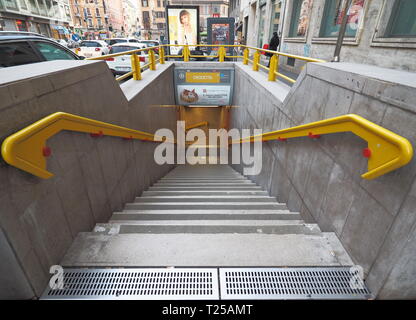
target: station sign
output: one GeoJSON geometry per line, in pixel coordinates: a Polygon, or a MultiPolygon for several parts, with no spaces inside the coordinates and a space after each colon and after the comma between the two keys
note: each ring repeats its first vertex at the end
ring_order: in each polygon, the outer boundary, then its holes
{"type": "Polygon", "coordinates": [[[178,105],[193,106],[222,106],[231,105],[234,87],[234,68],[218,68],[214,69],[210,68],[175,68],[174,73],[175,94],[176,104],[178,105]]]}

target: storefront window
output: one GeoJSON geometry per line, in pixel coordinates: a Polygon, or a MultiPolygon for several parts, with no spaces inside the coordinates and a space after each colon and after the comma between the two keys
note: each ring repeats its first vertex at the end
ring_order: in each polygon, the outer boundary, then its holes
{"type": "Polygon", "coordinates": [[[264,38],[265,21],[266,9],[266,5],[263,5],[260,9],[259,29],[258,38],[258,47],[260,47],[260,49],[263,45],[263,40],[264,42],[263,36],[264,38]]]}
{"type": "Polygon", "coordinates": [[[305,37],[309,24],[310,14],[313,2],[313,0],[294,0],[293,3],[291,19],[289,33],[289,37],[305,37]]]}
{"type": "Polygon", "coordinates": [[[280,22],[281,10],[282,2],[280,1],[276,1],[276,0],[272,2],[271,22],[271,23],[269,35],[271,36],[273,33],[274,32],[278,32],[280,22]]]}
{"type": "MultiPolygon", "coordinates": [[[[345,13],[343,9],[347,0],[326,0],[323,18],[321,26],[320,37],[337,37],[339,32],[343,17],[345,13]]],[[[348,16],[347,21],[347,25],[345,35],[347,37],[355,37],[361,20],[362,14],[364,13],[363,8],[366,0],[353,0],[350,8],[347,12],[348,16]]]]}
{"type": "Polygon", "coordinates": [[[389,23],[386,36],[389,37],[416,37],[416,0],[397,0],[393,8],[391,17],[389,23]]]}

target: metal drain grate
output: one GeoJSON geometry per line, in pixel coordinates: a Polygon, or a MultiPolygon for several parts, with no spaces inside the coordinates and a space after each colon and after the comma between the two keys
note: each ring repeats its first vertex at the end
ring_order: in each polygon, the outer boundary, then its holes
{"type": "Polygon", "coordinates": [[[311,267],[307,268],[220,268],[219,272],[221,299],[372,299],[371,294],[362,281],[356,275],[356,270],[345,267],[311,267]]]}
{"type": "Polygon", "coordinates": [[[219,299],[218,284],[218,274],[216,268],[207,269],[197,268],[174,268],[170,269],[164,268],[129,268],[127,269],[64,269],[63,280],[64,288],[52,290],[48,286],[41,298],[45,300],[56,299],[129,299],[152,300],[188,300],[219,299]]]}

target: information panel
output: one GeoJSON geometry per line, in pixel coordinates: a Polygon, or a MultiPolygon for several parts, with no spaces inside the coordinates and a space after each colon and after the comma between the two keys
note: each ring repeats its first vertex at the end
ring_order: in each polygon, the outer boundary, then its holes
{"type": "Polygon", "coordinates": [[[185,105],[190,106],[194,105],[219,106],[231,105],[232,101],[234,82],[234,69],[232,68],[205,69],[201,68],[196,69],[192,68],[175,68],[174,75],[176,105],[185,105]]]}

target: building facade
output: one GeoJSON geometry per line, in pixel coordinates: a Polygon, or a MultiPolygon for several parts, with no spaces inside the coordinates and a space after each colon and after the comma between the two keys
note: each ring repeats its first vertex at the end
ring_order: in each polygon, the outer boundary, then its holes
{"type": "Polygon", "coordinates": [[[139,17],[138,4],[136,0],[123,0],[123,14],[124,32],[126,36],[131,37],[138,36],[140,31],[139,26],[139,17]]]}
{"type": "MultiPolygon", "coordinates": [[[[280,51],[292,54],[324,59],[330,62],[333,58],[338,34],[344,13],[343,9],[345,0],[233,0],[230,6],[232,16],[236,17],[237,27],[237,34],[245,37],[248,45],[260,47],[269,42],[273,32],[277,30],[281,40],[280,51]]],[[[416,1],[402,0],[352,0],[352,5],[348,13],[346,32],[341,51],[341,61],[367,64],[409,71],[416,71],[416,1]]],[[[284,58],[279,60],[287,70],[298,71],[304,64],[297,60],[284,58]]]]}
{"type": "Polygon", "coordinates": [[[164,40],[166,36],[166,0],[138,0],[139,8],[141,17],[139,17],[140,25],[140,36],[142,39],[155,40],[164,40]]]}
{"type": "Polygon", "coordinates": [[[23,31],[34,32],[58,39],[68,37],[73,26],[69,0],[0,0],[0,31],[23,31]]]}
{"type": "Polygon", "coordinates": [[[73,19],[74,32],[80,36],[87,39],[106,38],[110,35],[110,28],[108,8],[105,0],[70,0],[73,19]]]}

